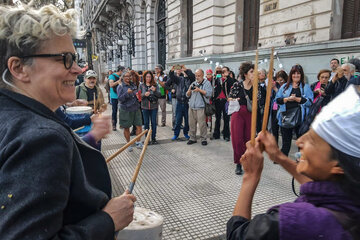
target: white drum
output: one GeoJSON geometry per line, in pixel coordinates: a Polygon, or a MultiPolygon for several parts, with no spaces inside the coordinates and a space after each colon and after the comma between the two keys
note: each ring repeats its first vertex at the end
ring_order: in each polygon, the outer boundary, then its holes
{"type": "Polygon", "coordinates": [[[134,220],[130,223],[128,227],[125,228],[118,233],[117,240],[161,240],[162,238],[163,217],[160,215],[150,210],[143,208],[139,207],[135,207],[134,214],[134,220]]]}

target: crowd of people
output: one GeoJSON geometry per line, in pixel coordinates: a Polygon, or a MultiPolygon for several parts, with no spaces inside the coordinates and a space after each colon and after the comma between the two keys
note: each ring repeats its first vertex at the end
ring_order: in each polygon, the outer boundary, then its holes
{"type": "MultiPolygon", "coordinates": [[[[258,74],[258,101],[256,129],[258,134],[261,131],[266,99],[266,88],[268,84],[268,78],[266,69],[259,69],[258,73],[254,73],[254,65],[249,62],[243,62],[239,68],[239,76],[234,79],[234,73],[226,66],[206,70],[198,69],[194,72],[183,65],[174,65],[166,75],[162,65],[157,65],[153,71],[147,70],[141,76],[132,70],[132,74],[140,78],[140,84],[137,89],[133,89],[134,93],[132,98],[121,97],[111,88],[109,92],[112,102],[113,130],[116,131],[117,111],[125,108],[124,104],[133,105],[133,111],[141,109],[142,117],[138,113],[130,125],[136,125],[141,121],[144,129],[149,129],[149,121],[153,130],[151,144],[157,144],[156,135],[157,126],[165,127],[166,123],[166,98],[172,103],[172,125],[174,133],[172,140],[180,140],[180,134],[181,128],[189,146],[197,142],[196,132],[200,129],[200,142],[204,147],[208,144],[207,139],[210,131],[210,138],[217,140],[222,136],[225,141],[232,141],[234,163],[236,164],[235,173],[239,175],[244,174],[239,160],[246,150],[246,142],[250,140],[252,95],[254,75],[258,74]],[[205,112],[206,103],[212,105],[214,109],[215,123],[214,130],[212,126],[212,116],[205,112]],[[228,113],[229,104],[233,108],[234,104],[239,105],[235,112],[228,113]],[[158,120],[158,107],[161,107],[161,124],[158,120]],[[137,90],[138,98],[134,97],[137,90]]],[[[277,143],[280,131],[282,139],[281,151],[288,156],[291,148],[292,140],[298,138],[307,131],[318,112],[333,99],[346,89],[351,84],[358,84],[359,78],[355,76],[356,66],[351,63],[346,63],[339,67],[339,60],[334,58],[330,62],[330,69],[323,69],[319,71],[316,81],[310,85],[306,82],[306,77],[301,64],[294,65],[288,73],[282,69],[274,73],[272,86],[269,122],[267,129],[274,135],[277,143]]],[[[123,80],[125,66],[118,66],[117,73],[109,74],[108,79],[110,86],[126,84],[123,80]],[[114,79],[118,80],[114,84],[114,79]]],[[[120,124],[120,128],[124,128],[124,133],[128,141],[128,127],[120,124]]],[[[125,118],[120,113],[119,118],[125,118]]],[[[357,62],[355,58],[352,62],[357,62]]]]}
{"type": "MultiPolygon", "coordinates": [[[[241,189],[232,217],[227,224],[227,239],[360,239],[360,233],[360,140],[360,91],[359,84],[360,60],[355,59],[341,66],[336,58],[330,61],[331,70],[319,70],[318,81],[310,86],[306,81],[302,66],[298,64],[293,66],[288,74],[282,70],[277,72],[272,86],[270,126],[269,131],[261,131],[261,121],[265,106],[266,87],[269,83],[265,69],[254,73],[254,65],[249,62],[241,63],[238,77],[227,67],[217,67],[214,75],[212,70],[197,69],[194,73],[183,65],[174,65],[167,76],[159,64],[154,71],[145,71],[141,76],[135,71],[120,66],[109,75],[109,97],[112,107],[112,117],[103,114],[106,107],[105,101],[97,82],[98,76],[94,70],[88,70],[85,74],[83,83],[75,87],[77,76],[82,73],[72,41],[76,34],[75,10],[61,11],[51,4],[36,10],[27,5],[19,6],[0,6],[0,71],[2,75],[0,88],[0,239],[104,239],[113,240],[115,232],[125,228],[133,219],[135,196],[126,191],[120,196],[113,197],[110,177],[107,165],[98,144],[111,130],[111,118],[113,131],[117,130],[117,115],[126,140],[130,142],[131,126],[137,135],[144,129],[152,128],[152,144],[156,144],[157,116],[159,105],[162,113],[160,126],[166,126],[166,99],[169,92],[173,102],[173,140],[179,140],[181,128],[188,145],[197,143],[197,124],[200,130],[200,142],[205,147],[207,143],[209,117],[215,113],[215,127],[212,138],[232,141],[237,174],[244,174],[241,189]],[[270,159],[284,168],[301,184],[301,196],[293,203],[286,203],[272,208],[265,214],[258,215],[251,219],[251,206],[253,197],[261,176],[264,158],[261,148],[268,154],[270,159]],[[258,87],[258,135],[254,145],[250,145],[252,87],[258,87]],[[76,119],[67,116],[66,107],[83,104],[92,109],[94,115],[76,119]],[[296,142],[301,154],[298,165],[288,157],[293,133],[299,138],[296,142]],[[81,139],[72,129],[84,124],[92,125],[91,130],[81,139]],[[281,150],[272,134],[278,137],[279,128],[283,139],[281,150]],[[256,75],[260,78],[258,86],[254,86],[253,82],[256,75]],[[223,131],[219,130],[223,119],[223,131]]],[[[136,147],[142,148],[142,141],[137,141],[136,147]]]]}

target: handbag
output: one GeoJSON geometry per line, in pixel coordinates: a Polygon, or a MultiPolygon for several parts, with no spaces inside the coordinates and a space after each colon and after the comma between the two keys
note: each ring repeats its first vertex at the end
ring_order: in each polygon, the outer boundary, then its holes
{"type": "Polygon", "coordinates": [[[206,102],[203,95],[201,93],[201,96],[204,102],[205,106],[205,114],[206,116],[210,116],[214,115],[216,110],[215,111],[215,106],[206,102]]]}
{"type": "Polygon", "coordinates": [[[245,91],[244,86],[245,85],[241,84],[242,85],[242,89],[246,100],[247,110],[250,112],[252,112],[252,99],[251,101],[248,95],[247,95],[245,91]]]}
{"type": "Polygon", "coordinates": [[[281,112],[281,118],[282,126],[280,127],[287,128],[293,128],[299,126],[301,123],[301,108],[300,106],[298,107],[289,109],[284,112],[281,112]]]}
{"type": "Polygon", "coordinates": [[[228,115],[230,115],[234,113],[239,111],[240,109],[240,105],[238,101],[236,100],[232,101],[228,101],[229,105],[228,103],[228,115]]]}

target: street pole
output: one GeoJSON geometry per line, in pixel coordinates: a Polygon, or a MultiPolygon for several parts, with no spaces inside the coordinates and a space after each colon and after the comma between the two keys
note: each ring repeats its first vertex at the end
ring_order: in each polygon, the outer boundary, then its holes
{"type": "Polygon", "coordinates": [[[91,42],[92,34],[90,30],[89,29],[86,33],[86,37],[87,51],[88,69],[89,69],[93,70],[92,57],[92,49],[91,42]]]}

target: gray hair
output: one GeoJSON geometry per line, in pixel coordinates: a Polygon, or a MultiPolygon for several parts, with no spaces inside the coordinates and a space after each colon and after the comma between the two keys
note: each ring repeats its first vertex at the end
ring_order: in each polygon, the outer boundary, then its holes
{"type": "MultiPolygon", "coordinates": [[[[69,33],[74,39],[76,36],[76,17],[77,13],[74,9],[70,9],[65,12],[62,12],[53,5],[47,5],[37,10],[28,5],[18,6],[19,7],[9,6],[0,6],[0,74],[7,70],[7,62],[11,56],[22,56],[34,54],[42,45],[44,41],[51,39],[54,35],[59,36],[63,36],[69,33]]],[[[8,80],[11,80],[11,74],[7,71],[7,73],[2,75],[8,80]]],[[[31,64],[32,62],[31,58],[29,59],[23,60],[24,64],[31,64]]],[[[1,80],[0,82],[0,88],[7,87],[1,80]]]]}
{"type": "Polygon", "coordinates": [[[202,72],[203,76],[204,74],[204,73],[203,69],[199,68],[201,69],[196,69],[195,73],[198,71],[202,72]]]}
{"type": "Polygon", "coordinates": [[[355,71],[355,65],[350,63],[346,63],[342,65],[342,67],[347,66],[348,66],[350,70],[350,74],[351,73],[355,71]]]}
{"type": "Polygon", "coordinates": [[[267,75],[267,71],[263,68],[262,68],[258,70],[262,72],[266,75],[265,76],[267,75]]]}

